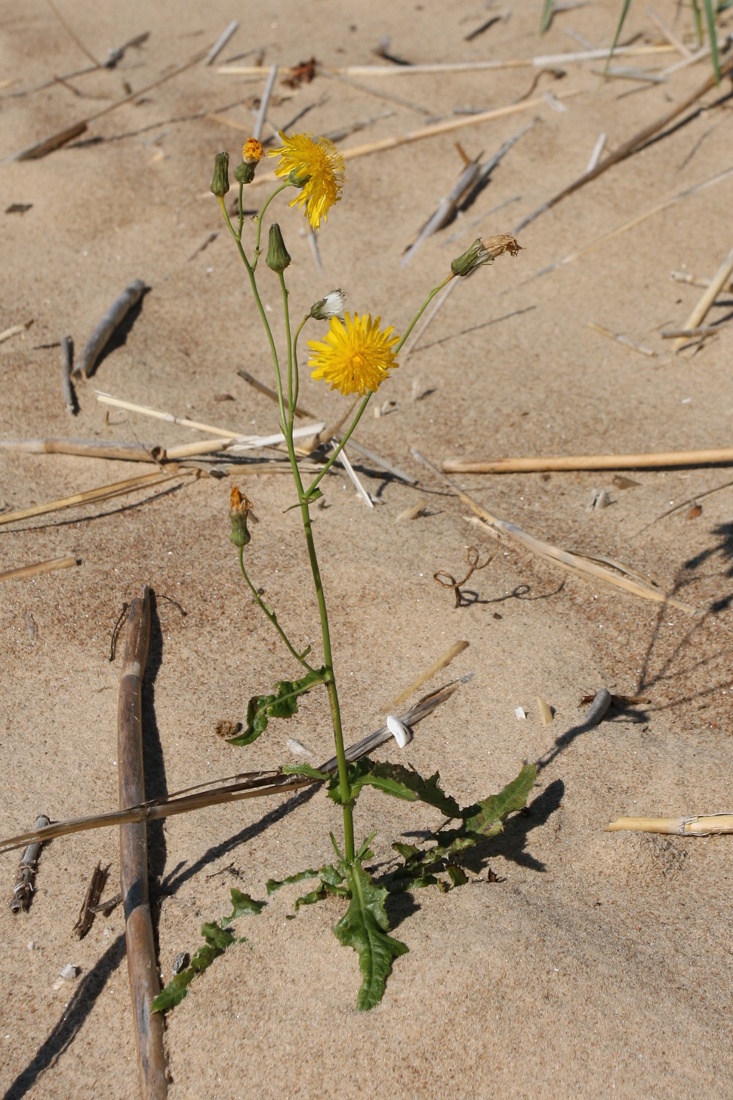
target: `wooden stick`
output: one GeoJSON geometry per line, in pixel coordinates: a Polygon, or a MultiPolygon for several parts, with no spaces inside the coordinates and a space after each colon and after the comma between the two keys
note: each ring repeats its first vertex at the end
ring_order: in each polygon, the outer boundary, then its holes
{"type": "Polygon", "coordinates": [[[63,336],[61,340],[61,383],[62,393],[68,413],[73,416],[77,414],[77,403],[75,397],[71,380],[71,376],[73,364],[73,342],[70,336],[63,336]]]}
{"type": "Polygon", "coordinates": [[[206,55],[204,59],[204,65],[210,66],[226,46],[237,30],[239,25],[238,21],[235,20],[230,23],[211,48],[206,55]]]}
{"type": "Polygon", "coordinates": [[[733,463],[733,448],[613,455],[596,455],[557,457],[531,457],[479,460],[447,459],[442,464],[442,470],[446,473],[505,473],[586,470],[665,468],[711,465],[727,465],[733,463]]]}
{"type": "Polygon", "coordinates": [[[0,514],[0,527],[13,522],[46,514],[78,505],[105,500],[169,481],[178,477],[198,475],[198,471],[171,467],[163,471],[157,470],[153,472],[105,485],[73,495],[8,513],[0,514]]]}
{"type": "MultiPolygon", "coordinates": [[[[41,840],[29,844],[22,856],[17,870],[15,883],[10,904],[11,911],[15,913],[29,909],[35,888],[35,880],[37,869],[37,863],[42,845],[41,840]]],[[[49,825],[49,818],[43,814],[36,817],[35,828],[36,832],[49,825]]]]}
{"type": "Polygon", "coordinates": [[[0,581],[26,579],[53,571],[74,567],[81,564],[80,560],[73,556],[68,556],[48,560],[30,565],[14,568],[0,573],[0,581]]]}
{"type": "MultiPolygon", "coordinates": [[[[0,840],[0,855],[36,841],[47,841],[64,835],[122,824],[158,820],[212,806],[281,793],[290,793],[320,781],[295,775],[286,776],[277,768],[276,770],[242,773],[225,781],[215,780],[176,792],[165,798],[148,801],[124,811],[118,811],[55,823],[40,830],[0,840]],[[233,779],[239,781],[229,785],[219,785],[233,779]],[[217,783],[213,790],[200,789],[217,783]]],[[[424,696],[408,711],[397,716],[405,725],[414,726],[450,697],[464,683],[471,679],[472,674],[468,674],[424,696]]],[[[346,760],[353,761],[391,740],[393,735],[385,724],[346,749],[346,760]]],[[[337,759],[333,757],[318,766],[318,771],[333,775],[337,771],[337,759]]]]}
{"type": "Polygon", "coordinates": [[[278,65],[273,65],[270,69],[266,83],[262,95],[257,115],[252,133],[253,137],[260,140],[265,122],[270,100],[277,76],[278,70],[278,65]]]}
{"type": "Polygon", "coordinates": [[[673,818],[635,817],[622,817],[609,824],[604,831],[619,831],[630,830],[684,836],[704,836],[733,832],[733,814],[722,813],[702,816],[673,818]]]}
{"type": "MultiPolygon", "coordinates": [[[[593,170],[584,174],[552,197],[522,220],[512,232],[516,235],[543,213],[599,176],[612,167],[641,149],[648,141],[697,102],[703,96],[715,87],[718,81],[715,74],[711,74],[696,91],[652,123],[643,128],[622,144],[593,170]]],[[[733,70],[733,57],[720,68],[720,80],[733,70]]]]}
{"type": "Polygon", "coordinates": [[[391,712],[401,705],[416,691],[446,666],[469,646],[469,641],[457,641],[448,650],[425,670],[405,689],[387,704],[384,708],[385,712],[391,712]]]}
{"type": "Polygon", "coordinates": [[[122,322],[131,309],[137,304],[146,288],[144,280],[137,279],[132,282],[112,304],[95,328],[84,349],[80,359],[73,371],[73,377],[90,377],[98,359],[118,325],[122,322]]]}
{"type": "Polygon", "coordinates": [[[443,484],[447,487],[481,519],[486,526],[486,530],[496,538],[504,535],[530,552],[555,563],[567,571],[586,579],[590,576],[642,598],[676,607],[692,615],[701,614],[697,609],[641,580],[637,580],[625,575],[621,575],[579,554],[565,550],[536,538],[514,523],[502,520],[492,514],[469,495],[461,490],[435,466],[412,447],[411,454],[436,474],[443,484]]]}
{"type": "MultiPolygon", "coordinates": [[[[716,298],[728,281],[733,271],[733,248],[728,254],[720,266],[703,295],[682,327],[686,330],[692,330],[697,328],[703,320],[712,306],[716,298]]],[[[682,336],[676,342],[673,349],[676,353],[685,344],[687,337],[682,336]]]]}
{"type": "Polygon", "coordinates": [[[0,343],[4,342],[7,340],[28,330],[33,323],[33,320],[23,323],[14,325],[5,330],[0,333],[0,343]]]}
{"type": "MultiPolygon", "coordinates": [[[[144,822],[120,826],[121,887],[125,916],[128,969],[133,1007],[138,1059],[138,1074],[142,1100],[163,1100],[167,1095],[166,1063],[163,1042],[163,1021],[161,1015],[151,1013],[152,1002],[160,991],[148,889],[148,862],[146,826],[144,822]]],[[[150,596],[146,587],[142,598],[132,599],[128,616],[126,644],[120,685],[118,715],[118,768],[120,809],[145,802],[142,730],[142,688],[150,638],[150,596]]]]}
{"type": "Polygon", "coordinates": [[[88,887],[76,922],[72,929],[79,939],[83,939],[92,927],[102,893],[106,884],[109,872],[109,866],[103,869],[99,861],[94,870],[88,887]]]}

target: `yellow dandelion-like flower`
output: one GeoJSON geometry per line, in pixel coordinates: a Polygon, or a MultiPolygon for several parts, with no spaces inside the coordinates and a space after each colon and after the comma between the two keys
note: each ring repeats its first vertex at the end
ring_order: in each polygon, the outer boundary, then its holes
{"type": "Polygon", "coordinates": [[[351,315],[346,311],[343,322],[339,317],[331,317],[329,332],[323,341],[308,341],[312,353],[309,363],[313,379],[326,381],[334,389],[338,389],[343,395],[358,394],[364,395],[369,391],[375,392],[390,370],[398,366],[393,348],[400,341],[392,326],[380,331],[380,317],[372,319],[371,315],[351,315]]]}
{"type": "Polygon", "coordinates": [[[318,229],[322,220],[326,220],[328,211],[341,198],[341,189],[345,179],[345,166],[343,158],[332,141],[324,136],[314,139],[307,135],[296,135],[289,137],[280,132],[283,147],[269,152],[268,156],[278,156],[282,159],[274,174],[282,178],[290,178],[292,183],[301,189],[299,195],[290,202],[290,206],[298,205],[303,207],[313,229],[318,229]]]}

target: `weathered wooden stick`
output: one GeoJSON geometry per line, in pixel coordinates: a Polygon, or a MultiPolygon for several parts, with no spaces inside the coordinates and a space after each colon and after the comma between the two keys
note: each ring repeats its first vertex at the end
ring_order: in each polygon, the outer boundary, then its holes
{"type": "Polygon", "coordinates": [[[111,305],[94,330],[85,347],[78,363],[72,372],[74,377],[90,377],[93,372],[97,361],[116,328],[141,298],[146,288],[145,281],[136,278],[111,305]]]}
{"type": "Polygon", "coordinates": [[[211,48],[204,59],[204,65],[208,66],[212,64],[229,42],[237,30],[239,25],[238,21],[235,20],[230,23],[211,48]]]}
{"type": "MultiPolygon", "coordinates": [[[[543,213],[599,176],[613,166],[636,152],[652,138],[692,106],[704,95],[715,87],[718,81],[716,75],[712,74],[697,90],[662,116],[633,135],[590,172],[585,173],[524,218],[512,231],[516,235],[543,213]]],[[[720,69],[720,80],[733,70],[733,58],[730,58],[720,69]]]]}
{"type": "MultiPolygon", "coordinates": [[[[733,250],[731,250],[723,261],[708,287],[683,326],[683,330],[694,330],[699,326],[712,306],[716,298],[728,281],[733,271],[733,250]]],[[[676,353],[686,342],[687,337],[682,335],[676,342],[673,349],[676,353]]]]}
{"type": "Polygon", "coordinates": [[[111,441],[104,442],[75,439],[49,439],[10,440],[0,440],[0,449],[15,450],[38,454],[62,454],[130,461],[160,462],[165,459],[166,453],[160,445],[111,441]]]}
{"type": "Polygon", "coordinates": [[[76,415],[77,409],[77,405],[71,380],[71,375],[73,364],[73,342],[70,336],[63,336],[61,340],[61,382],[62,394],[67,410],[71,416],[76,415]]]}
{"type": "Polygon", "coordinates": [[[80,560],[73,556],[69,556],[49,560],[4,571],[0,573],[0,581],[25,579],[53,571],[74,567],[80,564],[80,560]]]}
{"type": "Polygon", "coordinates": [[[733,832],[733,814],[720,813],[702,816],[673,818],[623,817],[609,824],[604,831],[621,831],[630,830],[684,836],[704,836],[733,832]]]}
{"type": "Polygon", "coordinates": [[[446,473],[501,473],[588,470],[662,468],[711,465],[727,465],[733,463],[733,448],[722,448],[691,451],[556,457],[525,457],[479,460],[447,459],[442,464],[442,470],[446,473]]]}
{"type": "Polygon", "coordinates": [[[102,893],[106,884],[109,872],[109,866],[103,869],[99,861],[94,870],[88,887],[76,922],[73,929],[79,939],[84,938],[92,927],[102,893]]]}
{"type": "MultiPolygon", "coordinates": [[[[126,924],[126,946],[138,1057],[139,1084],[142,1100],[163,1100],[167,1095],[166,1063],[163,1042],[163,1021],[160,1015],[151,1013],[151,1004],[160,991],[148,890],[147,828],[145,821],[120,827],[121,886],[126,924]]],[[[150,638],[150,596],[146,587],[142,598],[132,599],[128,616],[126,644],[120,685],[118,713],[118,771],[120,808],[124,809],[145,801],[142,730],[142,688],[150,638]]]]}
{"type": "MultiPolygon", "coordinates": [[[[41,840],[29,844],[22,856],[17,870],[15,883],[10,904],[11,911],[15,913],[28,910],[35,890],[35,880],[37,868],[37,862],[42,844],[41,840]]],[[[49,818],[45,815],[38,815],[35,824],[35,832],[49,825],[49,818]]]]}

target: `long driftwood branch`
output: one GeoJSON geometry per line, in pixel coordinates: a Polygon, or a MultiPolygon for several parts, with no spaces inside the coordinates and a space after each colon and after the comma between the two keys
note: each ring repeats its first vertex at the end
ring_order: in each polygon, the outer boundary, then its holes
{"type": "MultiPolygon", "coordinates": [[[[167,1085],[162,1016],[151,1012],[152,1003],[160,990],[149,898],[148,875],[147,825],[143,821],[120,826],[121,886],[125,916],[128,969],[133,1007],[138,1059],[139,1084],[142,1100],[163,1100],[167,1095],[167,1085]]],[[[142,687],[150,637],[150,597],[146,588],[143,597],[133,599],[128,614],[126,643],[119,695],[118,720],[118,770],[120,807],[124,809],[145,800],[142,730],[142,687]]]]}

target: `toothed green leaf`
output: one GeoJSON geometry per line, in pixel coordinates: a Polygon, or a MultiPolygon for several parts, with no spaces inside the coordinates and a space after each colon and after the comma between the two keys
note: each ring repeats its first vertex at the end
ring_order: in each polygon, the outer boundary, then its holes
{"type": "Polygon", "coordinates": [[[281,772],[286,775],[297,775],[324,781],[329,781],[333,778],[331,774],[323,772],[308,764],[288,764],[281,767],[281,772]]]}
{"type": "Polygon", "coordinates": [[[220,927],[216,922],[203,924],[201,931],[206,943],[197,949],[188,967],[176,974],[152,1002],[151,1008],[152,1012],[165,1012],[176,1006],[186,997],[189,985],[196,976],[204,971],[230,946],[236,941],[232,930],[220,927]]]}
{"type": "Polygon", "coordinates": [[[247,709],[246,726],[244,732],[228,740],[229,744],[241,746],[253,743],[266,729],[270,718],[288,718],[298,712],[298,698],[309,691],[314,685],[324,682],[326,675],[326,668],[313,669],[298,681],[277,681],[273,694],[250,697],[247,709]]]}
{"type": "Polygon", "coordinates": [[[535,782],[537,769],[535,765],[525,765],[519,775],[498,794],[490,797],[463,811],[464,821],[466,831],[484,837],[491,837],[502,831],[504,819],[511,813],[523,809],[535,782]]]}
{"type": "Polygon", "coordinates": [[[405,944],[388,935],[389,923],[384,907],[384,901],[387,895],[386,889],[376,885],[360,863],[343,864],[351,898],[349,908],[333,930],[340,943],[357,951],[363,980],[357,999],[357,1009],[368,1010],[380,1002],[384,992],[386,981],[391,971],[393,959],[407,952],[408,948],[405,944]]]}

